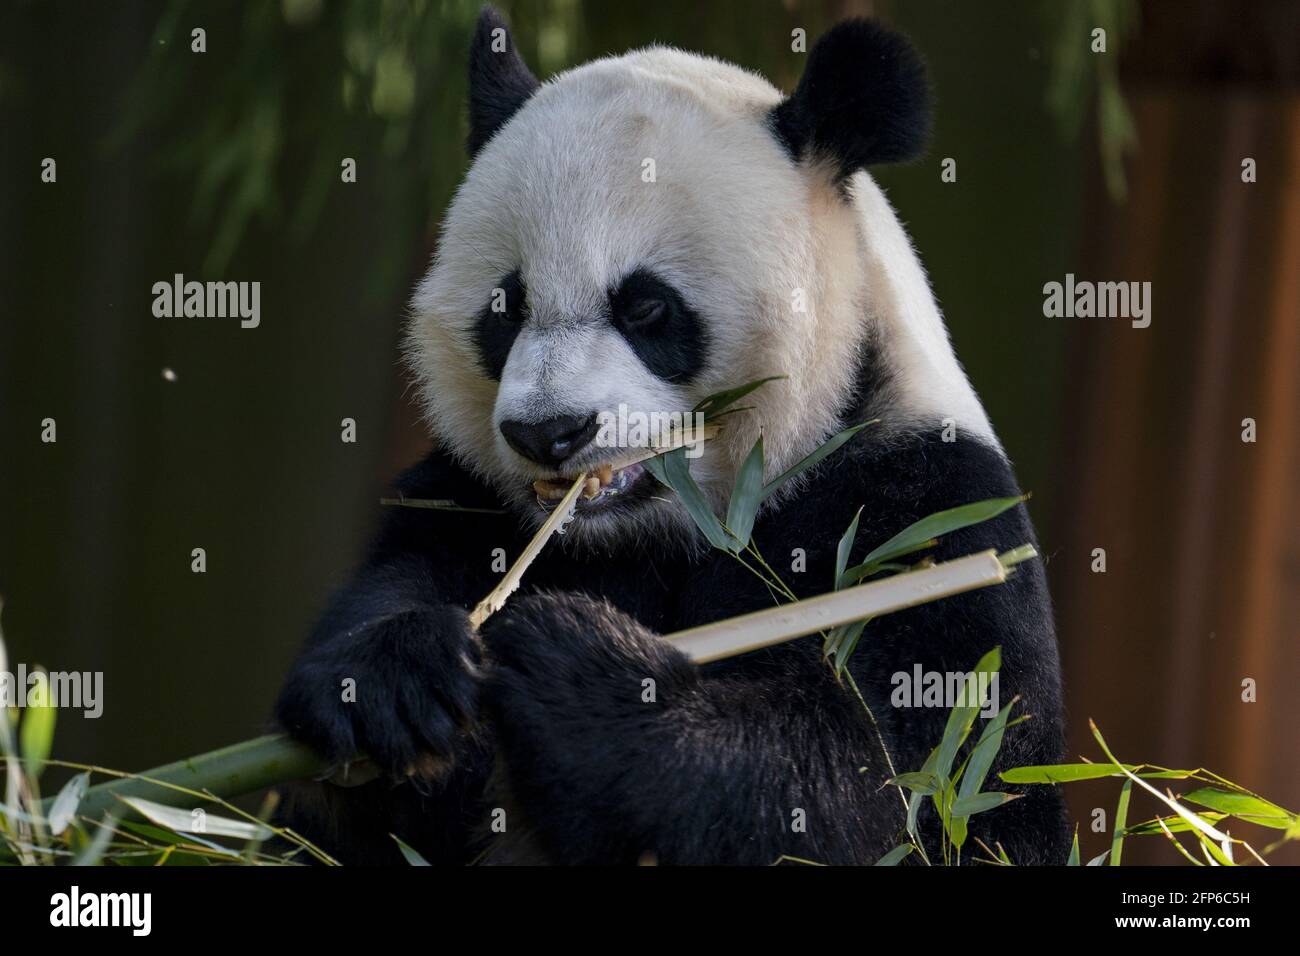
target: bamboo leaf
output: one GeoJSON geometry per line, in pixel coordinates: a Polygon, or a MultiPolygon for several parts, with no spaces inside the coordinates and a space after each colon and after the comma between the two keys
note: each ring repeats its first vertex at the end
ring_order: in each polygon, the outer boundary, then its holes
{"type": "Polygon", "coordinates": [[[855,649],[870,618],[866,618],[849,624],[839,626],[833,629],[828,637],[824,650],[824,655],[831,658],[834,671],[837,676],[842,673],[855,649]]]}
{"type": "Polygon", "coordinates": [[[205,811],[200,819],[195,817],[192,811],[168,806],[138,797],[121,797],[122,801],[156,825],[181,833],[231,837],[243,839],[265,839],[271,835],[270,829],[259,824],[223,817],[205,811]],[[198,820],[203,822],[196,827],[198,820]]]}
{"type": "Polygon", "coordinates": [[[762,491],[762,497],[766,499],[788,481],[822,461],[864,428],[873,422],[864,422],[844,430],[829,439],[804,458],[766,485],[762,491]]]}
{"type": "MultiPolygon", "coordinates": [[[[978,794],[986,779],[989,770],[1001,746],[1010,711],[1016,702],[1016,698],[1003,707],[996,716],[987,722],[963,770],[957,795],[958,801],[978,794]]],[[[957,813],[954,805],[954,817],[949,828],[951,841],[959,848],[964,844],[967,833],[967,826],[964,817],[957,813]]]]}
{"type": "Polygon", "coordinates": [[[93,866],[100,865],[102,857],[107,850],[114,836],[117,824],[116,817],[106,813],[97,830],[89,843],[77,858],[73,862],[73,866],[93,866]]]}
{"type": "Polygon", "coordinates": [[[75,818],[77,809],[89,786],[90,773],[86,771],[75,775],[66,782],[55,798],[48,815],[48,824],[51,834],[57,836],[63,833],[75,818]]]}
{"type": "Polygon", "coordinates": [[[412,866],[429,866],[431,865],[420,853],[394,834],[390,833],[390,837],[396,842],[400,851],[408,864],[412,866]]]}
{"type": "MultiPolygon", "coordinates": [[[[1106,850],[1097,856],[1089,860],[1086,865],[1090,867],[1102,865],[1110,854],[1111,850],[1106,850]]],[[[1110,865],[1118,865],[1113,863],[1110,865]]]]}
{"type": "Polygon", "coordinates": [[[952,802],[951,816],[955,818],[959,817],[963,818],[993,809],[1020,798],[1021,795],[1003,792],[994,791],[980,793],[967,797],[959,797],[952,802]]]}
{"type": "Polygon", "coordinates": [[[644,464],[659,481],[671,489],[681,501],[692,519],[715,548],[726,551],[732,550],[733,540],[714,513],[705,496],[690,474],[684,447],[646,461],[644,464]]]}
{"type": "Polygon", "coordinates": [[[763,440],[761,434],[741,466],[729,503],[726,525],[733,537],[729,549],[737,553],[745,548],[750,540],[757,511],[760,504],[764,463],[763,440]]]}
{"type": "Polygon", "coordinates": [[[958,797],[966,797],[978,793],[983,784],[1001,746],[1009,715],[1018,698],[1015,698],[1004,707],[986,725],[972,753],[962,777],[958,797]]]}
{"type": "Polygon", "coordinates": [[[1296,818],[1286,810],[1261,798],[1249,794],[1233,792],[1213,787],[1204,787],[1184,795],[1184,799],[1200,805],[1262,826],[1284,830],[1291,826],[1296,818]]]}
{"type": "Polygon", "coordinates": [[[696,404],[691,411],[702,413],[706,419],[719,413],[740,399],[756,390],[763,385],[769,382],[785,378],[787,376],[769,376],[729,389],[714,393],[706,397],[696,404]]]}
{"type": "Polygon", "coordinates": [[[890,779],[887,783],[927,795],[934,793],[940,785],[938,778],[932,773],[919,771],[904,773],[890,779]]]}
{"type": "Polygon", "coordinates": [[[57,711],[51,706],[48,676],[33,687],[19,727],[19,745],[29,775],[34,779],[40,775],[51,752],[57,711]]]}
{"type": "MultiPolygon", "coordinates": [[[[1054,784],[1123,776],[1123,771],[1110,764],[1087,763],[1069,764],[1026,766],[1010,769],[997,774],[1002,781],[1013,784],[1054,784]]],[[[1141,769],[1144,765],[1124,765],[1124,769],[1135,772],[1141,769]]]]}
{"type": "MultiPolygon", "coordinates": [[[[1157,818],[1124,828],[1124,837],[1137,836],[1158,835],[1167,830],[1171,832],[1185,832],[1192,829],[1191,824],[1176,815],[1172,815],[1162,818],[1157,818]]],[[[1202,818],[1212,824],[1216,824],[1222,820],[1227,819],[1230,815],[1210,812],[1201,814],[1202,818]]]]}
{"type": "Polygon", "coordinates": [[[1110,853],[1110,866],[1119,866],[1121,860],[1125,830],[1127,823],[1127,815],[1132,789],[1132,780],[1126,780],[1122,787],[1113,824],[1113,832],[1110,853]]]}
{"type": "Polygon", "coordinates": [[[168,829],[130,821],[124,821],[119,824],[120,828],[163,844],[177,846],[200,846],[236,860],[240,859],[240,854],[231,849],[192,834],[180,834],[168,829]]]}
{"type": "Polygon", "coordinates": [[[934,540],[945,534],[992,519],[1025,500],[1023,496],[1007,498],[995,498],[971,503],[934,513],[913,523],[868,554],[862,563],[844,572],[853,580],[858,580],[875,572],[875,566],[929,546],[934,540]]]}
{"type": "Polygon", "coordinates": [[[878,861],[874,866],[895,866],[914,851],[914,846],[910,843],[906,843],[895,848],[888,853],[878,861]]]}
{"type": "Polygon", "coordinates": [[[1081,859],[1079,842],[1078,837],[1077,824],[1075,827],[1072,846],[1066,865],[1075,867],[1080,866],[1081,859]]]}
{"type": "MultiPolygon", "coordinates": [[[[981,658],[975,668],[977,701],[960,701],[951,710],[937,754],[935,772],[944,780],[948,779],[958,750],[969,734],[979,710],[983,705],[988,686],[987,680],[980,680],[979,674],[990,675],[1000,669],[1000,647],[995,647],[981,658]]],[[[963,699],[967,687],[963,684],[963,699]]]]}
{"type": "Polygon", "coordinates": [[[839,542],[837,548],[834,585],[834,590],[840,590],[850,583],[845,575],[852,548],[856,540],[862,508],[860,507],[839,542]]]}
{"type": "MultiPolygon", "coordinates": [[[[1215,856],[1225,859],[1231,864],[1230,849],[1231,841],[1228,836],[1213,827],[1168,794],[1164,794],[1129,771],[1124,771],[1125,775],[1163,802],[1190,823],[1204,845],[1207,838],[1218,845],[1211,848],[1215,856]]],[[[1116,767],[1121,767],[1107,745],[1095,723],[1090,720],[1089,725],[1094,737],[1105,755],[1116,767]]]]}

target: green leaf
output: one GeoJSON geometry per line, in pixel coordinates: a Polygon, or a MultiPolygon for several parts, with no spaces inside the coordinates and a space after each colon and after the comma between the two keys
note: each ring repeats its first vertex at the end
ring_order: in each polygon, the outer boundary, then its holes
{"type": "Polygon", "coordinates": [[[114,837],[117,824],[117,819],[110,814],[105,814],[104,818],[88,844],[78,857],[73,860],[73,866],[92,866],[99,865],[104,854],[108,849],[114,837]]]}
{"type": "MultiPolygon", "coordinates": [[[[1065,783],[1104,778],[1123,776],[1120,770],[1109,764],[1080,763],[1070,764],[1025,766],[1002,771],[998,776],[1004,782],[1014,784],[1048,784],[1065,783]]],[[[1138,771],[1144,765],[1124,765],[1131,771],[1138,771]]]]}
{"type": "Polygon", "coordinates": [[[1183,795],[1184,799],[1243,820],[1267,827],[1286,830],[1293,824],[1296,818],[1286,810],[1268,801],[1250,794],[1229,791],[1213,787],[1204,787],[1183,795]]]}
{"type": "Polygon", "coordinates": [[[862,510],[860,507],[839,542],[837,548],[834,585],[834,590],[839,590],[851,583],[846,577],[845,573],[852,548],[855,542],[862,510]]]}
{"type": "Polygon", "coordinates": [[[967,797],[959,797],[952,803],[951,816],[963,818],[993,809],[1020,798],[1019,794],[992,791],[980,793],[967,797]]]}
{"type": "MultiPolygon", "coordinates": [[[[1166,830],[1172,832],[1186,832],[1194,829],[1190,823],[1177,815],[1157,818],[1124,828],[1124,837],[1151,835],[1163,835],[1166,830]]],[[[1212,824],[1216,824],[1230,815],[1210,812],[1201,814],[1202,818],[1212,824]]]]}
{"type": "Polygon", "coordinates": [[[19,727],[19,745],[29,775],[34,779],[40,775],[51,752],[57,711],[51,706],[47,674],[46,679],[39,682],[33,687],[19,727]]]}
{"type": "Polygon", "coordinates": [[[890,851],[875,864],[875,866],[895,866],[914,851],[914,846],[910,842],[899,846],[890,851]]]}
{"type": "MultiPolygon", "coordinates": [[[[1146,790],[1190,823],[1203,848],[1223,865],[1233,865],[1229,855],[1231,851],[1231,838],[1214,827],[1200,816],[1184,806],[1170,795],[1163,793],[1131,772],[1124,771],[1126,777],[1146,790]]],[[[1089,728],[1103,753],[1117,768],[1122,766],[1115,757],[1094,721],[1089,720],[1089,728]]]]}
{"type": "Polygon", "coordinates": [[[692,411],[704,414],[706,420],[722,411],[735,402],[769,382],[785,378],[787,376],[769,376],[745,384],[738,387],[717,392],[707,396],[695,405],[692,411]]]}
{"type": "MultiPolygon", "coordinates": [[[[989,770],[1001,746],[1009,714],[1017,700],[1013,699],[993,718],[987,722],[968,760],[961,777],[958,801],[978,794],[986,779],[989,770]]],[[[950,836],[953,843],[959,847],[965,843],[966,829],[965,819],[957,818],[950,828],[950,836]]]]}
{"type": "Polygon", "coordinates": [[[766,499],[785,483],[823,460],[872,422],[864,422],[844,430],[829,439],[804,458],[766,485],[762,491],[762,498],[766,499]]]}
{"type": "Polygon", "coordinates": [[[200,846],[236,860],[240,858],[240,854],[231,849],[192,834],[180,834],[171,830],[132,821],[124,821],[119,824],[120,828],[163,844],[179,846],[200,846]]]}
{"type": "MultiPolygon", "coordinates": [[[[1110,850],[1106,850],[1094,858],[1090,859],[1086,865],[1090,867],[1103,865],[1111,851],[1110,850]]],[[[1118,865],[1113,863],[1110,865],[1118,865]]]]}
{"type": "Polygon", "coordinates": [[[263,825],[224,817],[204,811],[201,817],[196,817],[191,810],[173,807],[136,797],[121,797],[120,799],[156,825],[181,833],[263,840],[271,836],[271,831],[263,825]]]}
{"type": "Polygon", "coordinates": [[[1075,867],[1080,866],[1081,861],[1077,827],[1076,824],[1072,846],[1066,865],[1075,867]]]}
{"type": "Polygon", "coordinates": [[[933,794],[939,787],[940,781],[934,774],[922,771],[904,773],[890,779],[886,783],[909,789],[916,793],[927,795],[933,794]]]}
{"type": "Polygon", "coordinates": [[[430,866],[431,864],[417,851],[394,834],[390,833],[390,837],[396,842],[400,851],[408,864],[412,866],[430,866]]]}
{"type": "Polygon", "coordinates": [[[659,481],[671,489],[682,502],[688,513],[712,545],[720,550],[731,551],[733,540],[712,510],[704,494],[689,473],[689,462],[685,455],[686,449],[680,448],[648,460],[643,463],[659,481]]]}
{"type": "Polygon", "coordinates": [[[56,796],[49,812],[47,821],[51,834],[57,836],[63,833],[75,818],[77,809],[89,786],[90,771],[77,774],[67,781],[56,796]]]}
{"type": "Polygon", "coordinates": [[[729,504],[726,524],[733,537],[730,548],[734,552],[739,552],[749,543],[757,511],[761,501],[760,497],[764,465],[763,440],[761,434],[741,466],[729,504]]]}
{"type": "Polygon", "coordinates": [[[834,671],[837,676],[842,673],[855,649],[870,618],[864,619],[834,628],[828,636],[824,649],[823,655],[831,658],[834,671]]]}
{"type": "Polygon", "coordinates": [[[927,547],[940,536],[992,519],[1025,500],[1023,497],[989,499],[975,502],[932,514],[913,523],[868,554],[861,564],[844,572],[851,580],[858,580],[874,572],[879,563],[891,560],[927,547]]]}
{"type": "MultiPolygon", "coordinates": [[[[906,825],[907,832],[914,842],[918,842],[917,828],[920,806],[925,795],[915,791],[908,800],[908,809],[906,825]]],[[[934,771],[938,752],[937,748],[931,751],[921,769],[921,773],[937,777],[934,771]]]]}
{"type": "Polygon", "coordinates": [[[988,690],[988,680],[979,680],[979,674],[991,675],[1000,669],[1000,647],[995,647],[981,658],[974,670],[976,677],[976,694],[981,699],[971,702],[959,703],[951,710],[937,754],[935,772],[944,780],[949,779],[957,752],[969,734],[975,719],[984,703],[984,697],[988,690]]]}
{"type": "Polygon", "coordinates": [[[1124,836],[1124,832],[1127,825],[1127,814],[1131,796],[1132,786],[1132,780],[1126,779],[1121,791],[1113,824],[1113,832],[1110,853],[1110,866],[1119,866],[1122,854],[1124,836]]]}

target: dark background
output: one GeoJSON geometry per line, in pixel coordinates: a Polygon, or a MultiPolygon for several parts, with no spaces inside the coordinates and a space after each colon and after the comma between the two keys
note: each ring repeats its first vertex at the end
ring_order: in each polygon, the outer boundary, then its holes
{"type": "MultiPolygon", "coordinates": [[[[3,3],[0,7],[0,588],[10,660],[105,673],[106,714],[96,722],[61,713],[55,756],[135,770],[259,734],[284,670],[329,591],[346,578],[372,527],[383,482],[426,447],[396,357],[405,300],[431,254],[438,220],[464,170],[464,57],[477,5],[469,2],[3,3]],[[262,327],[243,331],[234,319],[155,319],[151,286],[180,272],[188,278],[261,281],[262,327]],[[357,159],[358,183],[339,182],[341,158],[357,159]],[[358,443],[339,441],[341,418],[357,419],[358,443]],[[58,183],[40,182],[42,158],[57,159],[58,183]],[[39,441],[44,417],[57,419],[57,444],[39,441]],[[207,573],[190,572],[192,548],[207,549],[207,573]],[[206,29],[207,53],[190,52],[192,28],[206,29]]],[[[1213,769],[1294,810],[1300,807],[1297,735],[1300,412],[1300,24],[1295,3],[1129,2],[664,2],[633,4],[551,0],[503,4],[525,57],[541,77],[596,56],[658,41],[733,60],[792,90],[804,57],[790,52],[790,30],[804,27],[810,42],[844,14],[877,13],[908,31],[930,61],[937,102],[934,144],[920,163],[878,172],[924,259],[962,360],[1028,490],[1057,604],[1074,750],[1096,757],[1086,719],[1095,718],[1122,759],[1213,769]],[[1153,326],[1135,330],[1124,320],[1044,319],[1042,285],[1070,273],[1085,279],[1153,282],[1153,326]],[[1088,52],[1093,27],[1108,29],[1108,53],[1088,52]],[[958,182],[940,182],[941,158],[957,158],[958,182]],[[1257,158],[1258,183],[1240,182],[1244,156],[1257,158]],[[1244,416],[1258,420],[1256,444],[1239,440],[1244,416]],[[1258,682],[1258,703],[1240,702],[1242,678],[1258,682]],[[1107,549],[1107,573],[1089,570],[1095,547],[1107,549]]],[[[1087,828],[1094,805],[1113,813],[1116,785],[1069,790],[1089,857],[1108,843],[1087,828]]],[[[1168,845],[1130,843],[1125,859],[1176,860],[1168,845]]],[[[1275,834],[1242,834],[1261,847],[1275,834]]]]}

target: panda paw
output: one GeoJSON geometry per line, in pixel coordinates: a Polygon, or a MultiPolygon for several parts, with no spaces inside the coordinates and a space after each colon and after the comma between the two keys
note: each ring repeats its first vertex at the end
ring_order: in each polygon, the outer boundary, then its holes
{"type": "Polygon", "coordinates": [[[295,664],[276,704],[276,720],[288,733],[335,763],[365,755],[391,778],[437,778],[447,770],[477,711],[480,651],[463,609],[445,605],[404,611],[367,626],[330,637],[309,648],[295,664]]]}
{"type": "Polygon", "coordinates": [[[590,776],[604,767],[614,773],[629,771],[628,759],[643,763],[658,741],[671,741],[673,712],[696,696],[701,678],[684,655],[630,617],[605,602],[574,593],[546,593],[520,599],[488,620],[481,632],[491,665],[484,685],[484,704],[494,719],[496,737],[515,783],[541,784],[549,778],[559,781],[561,787],[575,787],[582,779],[599,786],[590,776]]]}

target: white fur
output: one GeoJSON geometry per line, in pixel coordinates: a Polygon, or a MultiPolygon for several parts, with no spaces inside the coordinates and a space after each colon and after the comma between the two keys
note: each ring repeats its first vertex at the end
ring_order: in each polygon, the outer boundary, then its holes
{"type": "Polygon", "coordinates": [[[987,418],[955,356],[920,262],[882,192],[865,172],[853,177],[849,204],[817,165],[794,166],[764,122],[782,95],[762,78],[731,65],[669,48],[652,48],[587,64],[549,80],[481,151],[446,216],[436,260],[414,297],[407,345],[430,429],[458,458],[518,506],[529,507],[532,480],[547,473],[509,450],[496,428],[502,419],[614,411],[620,403],[644,412],[686,410],[706,394],[768,375],[785,375],[745,400],[756,410],[730,418],[727,434],[710,445],[691,471],[721,504],[740,461],[762,429],[770,477],[789,466],[842,426],[837,414],[850,388],[863,339],[872,329],[892,372],[886,427],[938,427],[944,418],[996,445],[987,418]],[[606,293],[638,266],[651,269],[679,290],[703,320],[709,339],[706,368],[688,388],[668,384],[645,369],[607,319],[606,293]],[[509,356],[499,387],[482,373],[470,331],[497,284],[514,268],[522,268],[531,312],[509,356]],[[642,182],[643,159],[655,160],[657,182],[642,182]],[[793,310],[798,289],[807,311],[793,310]]]}

